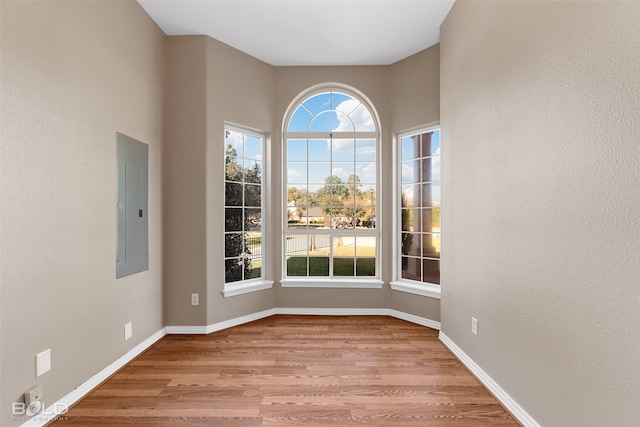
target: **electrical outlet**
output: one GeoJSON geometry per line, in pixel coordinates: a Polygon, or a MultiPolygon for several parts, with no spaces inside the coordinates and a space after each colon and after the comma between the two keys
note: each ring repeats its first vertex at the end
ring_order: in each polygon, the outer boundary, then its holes
{"type": "Polygon", "coordinates": [[[43,393],[42,386],[35,386],[24,393],[24,401],[27,406],[31,405],[32,403],[37,401],[41,401],[43,397],[43,393]]]}
{"type": "Polygon", "coordinates": [[[478,321],[476,318],[472,317],[472,322],[471,329],[473,334],[477,336],[478,334],[478,321]]]}
{"type": "Polygon", "coordinates": [[[198,293],[195,293],[191,294],[191,305],[197,306],[198,304],[199,306],[199,295],[198,293]]]}
{"type": "Polygon", "coordinates": [[[124,325],[124,339],[125,341],[130,339],[132,336],[132,322],[128,322],[128,323],[124,325]]]}
{"type": "Polygon", "coordinates": [[[36,355],[36,377],[38,377],[49,371],[51,368],[51,349],[48,349],[36,355]]]}

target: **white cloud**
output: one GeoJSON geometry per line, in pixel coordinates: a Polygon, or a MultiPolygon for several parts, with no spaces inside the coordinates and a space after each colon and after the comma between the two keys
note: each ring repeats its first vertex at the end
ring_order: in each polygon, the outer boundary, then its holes
{"type": "Polygon", "coordinates": [[[237,132],[233,131],[229,131],[225,139],[225,146],[231,145],[236,151],[238,156],[243,156],[243,137],[242,133],[237,132]]]}
{"type": "Polygon", "coordinates": [[[341,178],[343,182],[347,179],[349,174],[345,172],[343,168],[339,167],[334,167],[332,170],[332,175],[337,176],[341,178]]]}
{"type": "Polygon", "coordinates": [[[350,132],[354,131],[354,125],[356,131],[371,131],[375,130],[373,119],[367,108],[359,101],[354,99],[350,99],[341,102],[336,108],[335,110],[344,114],[337,114],[340,124],[333,132],[339,132],[343,131],[350,132]]]}
{"type": "Polygon", "coordinates": [[[293,169],[289,168],[288,170],[287,168],[287,175],[288,181],[290,181],[294,178],[297,178],[301,176],[301,172],[298,170],[293,169]]]}

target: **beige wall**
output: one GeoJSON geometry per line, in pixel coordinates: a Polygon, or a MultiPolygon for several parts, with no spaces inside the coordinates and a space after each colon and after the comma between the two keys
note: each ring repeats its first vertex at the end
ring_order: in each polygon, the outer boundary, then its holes
{"type": "Polygon", "coordinates": [[[42,384],[45,402],[53,403],[164,326],[162,315],[162,217],[161,168],[164,35],[135,2],[1,2],[1,20],[1,193],[1,375],[0,425],[9,426],[22,424],[11,417],[11,402],[21,402],[22,393],[36,384],[42,384]],[[116,131],[149,144],[149,271],[115,280],[116,226],[116,131]],[[51,348],[53,370],[35,379],[35,354],[51,348]],[[133,324],[133,338],[125,343],[122,326],[130,320],[133,324]]]}
{"type": "Polygon", "coordinates": [[[207,38],[203,36],[168,37],[166,58],[167,86],[165,101],[163,182],[164,208],[164,274],[164,309],[166,325],[206,325],[207,313],[206,299],[207,295],[206,276],[207,247],[206,224],[206,178],[207,98],[206,87],[207,81],[206,66],[207,38]],[[199,306],[191,305],[191,293],[198,293],[202,302],[199,306]]]}
{"type": "MultiPolygon", "coordinates": [[[[440,65],[439,44],[431,47],[394,64],[390,67],[389,102],[389,116],[392,136],[421,127],[436,125],[440,122],[440,65]]],[[[399,291],[392,291],[390,297],[390,308],[439,322],[440,318],[440,300],[399,291]]],[[[398,228],[393,229],[391,225],[387,222],[386,235],[389,239],[393,239],[398,228]]],[[[390,279],[392,270],[391,255],[390,250],[385,259],[390,279]]],[[[398,185],[390,174],[384,184],[391,185],[398,185]]],[[[385,199],[385,204],[392,206],[395,202],[389,197],[385,199]]],[[[393,153],[385,152],[386,159],[391,159],[393,153]]],[[[385,161],[382,166],[390,169],[389,161],[385,161]]]]}
{"type": "MultiPolygon", "coordinates": [[[[275,68],[269,65],[208,37],[207,42],[207,176],[207,240],[208,244],[207,271],[207,325],[273,308],[275,304],[274,293],[272,289],[225,298],[222,294],[224,286],[224,209],[223,202],[225,195],[223,181],[224,177],[224,127],[225,121],[257,130],[267,134],[267,148],[273,144],[271,140],[274,117],[274,88],[275,68]]],[[[266,185],[271,186],[270,173],[273,169],[268,148],[265,154],[265,173],[266,185]]],[[[267,217],[263,231],[267,240],[272,237],[273,227],[273,216],[267,217]]],[[[273,200],[265,197],[265,214],[270,215],[274,212],[273,200]]],[[[264,270],[268,277],[271,273],[270,266],[266,265],[264,270]]]]}
{"type": "Polygon", "coordinates": [[[640,151],[639,147],[640,51],[640,2],[457,2],[441,28],[441,109],[443,166],[443,245],[442,330],[542,426],[634,426],[640,418],[640,327],[640,262],[640,191],[640,151]],[[479,336],[471,335],[471,316],[479,319],[479,336]]]}
{"type": "MultiPolygon", "coordinates": [[[[382,262],[384,282],[391,281],[391,245],[392,133],[437,121],[437,50],[432,48],[391,66],[365,67],[273,67],[205,36],[166,37],[135,2],[95,2],[1,2],[2,84],[2,220],[1,224],[2,408],[10,408],[32,385],[43,384],[45,402],[53,403],[165,326],[205,326],[276,307],[327,308],[390,308],[439,321],[439,301],[384,289],[280,289],[281,153],[281,125],[287,107],[295,97],[315,84],[334,82],[350,85],[365,94],[376,108],[382,123],[381,173],[383,233],[382,262]],[[273,289],[223,299],[223,143],[225,121],[263,131],[267,134],[266,179],[273,196],[267,199],[267,227],[274,262],[267,269],[267,276],[276,282],[273,289]],[[116,215],[115,132],[120,132],[149,144],[150,270],[115,281],[116,215]],[[36,379],[34,375],[34,354],[52,348],[52,371],[36,379]],[[133,321],[133,339],[124,343],[123,325],[133,321]],[[190,305],[191,293],[200,293],[200,306],[190,305]]],[[[15,425],[8,410],[2,409],[2,425],[15,425]]]]}

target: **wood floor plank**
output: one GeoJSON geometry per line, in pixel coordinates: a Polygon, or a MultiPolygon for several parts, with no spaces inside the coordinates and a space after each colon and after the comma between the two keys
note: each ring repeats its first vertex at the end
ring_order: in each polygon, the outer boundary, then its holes
{"type": "Polygon", "coordinates": [[[341,427],[353,426],[434,427],[511,427],[519,425],[513,418],[439,341],[437,331],[394,318],[383,316],[306,316],[278,315],[206,335],[170,335],[165,337],[93,391],[51,426],[236,426],[245,427],[268,426],[341,427]]]}

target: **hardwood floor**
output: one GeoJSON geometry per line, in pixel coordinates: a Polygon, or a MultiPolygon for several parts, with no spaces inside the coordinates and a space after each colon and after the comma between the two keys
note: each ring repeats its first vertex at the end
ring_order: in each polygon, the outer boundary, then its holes
{"type": "Polygon", "coordinates": [[[59,427],[73,425],[96,426],[294,426],[316,427],[377,426],[409,427],[515,426],[519,425],[438,340],[436,331],[395,318],[380,316],[304,316],[278,315],[207,335],[170,335],[166,336],[88,395],[51,426],[59,427]]]}

